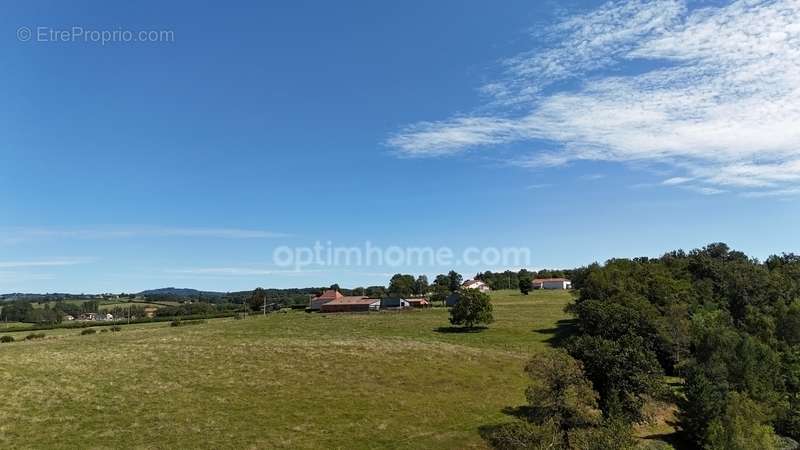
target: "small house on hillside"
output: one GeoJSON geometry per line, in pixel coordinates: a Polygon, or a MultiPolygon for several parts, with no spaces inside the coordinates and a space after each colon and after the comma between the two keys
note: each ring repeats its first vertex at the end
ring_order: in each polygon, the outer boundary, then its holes
{"type": "Polygon", "coordinates": [[[380,300],[362,296],[342,296],[340,293],[337,298],[326,302],[320,305],[320,312],[325,313],[350,312],[367,312],[380,306],[381,302],[380,300]]]}
{"type": "Polygon", "coordinates": [[[533,288],[536,289],[561,290],[566,290],[571,289],[571,281],[567,279],[563,278],[543,278],[539,279],[533,279],[533,288]]]}
{"type": "Polygon", "coordinates": [[[492,289],[484,282],[480,280],[468,280],[462,284],[462,288],[467,289],[476,289],[482,292],[488,292],[492,289]]]}

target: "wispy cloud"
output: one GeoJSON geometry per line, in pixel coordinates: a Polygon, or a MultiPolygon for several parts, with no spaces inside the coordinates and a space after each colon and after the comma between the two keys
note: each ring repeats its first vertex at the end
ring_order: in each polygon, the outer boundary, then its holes
{"type": "Polygon", "coordinates": [[[534,190],[543,189],[547,188],[552,187],[552,184],[546,183],[542,183],[538,184],[532,184],[525,187],[526,190],[534,190]]]}
{"type": "Polygon", "coordinates": [[[287,237],[287,234],[263,230],[231,228],[164,227],[131,226],[125,227],[67,228],[8,228],[0,229],[0,243],[6,244],[45,239],[124,239],[144,237],[154,238],[165,237],[234,239],[263,239],[287,237]]]}
{"type": "Polygon", "coordinates": [[[59,259],[32,260],[0,261],[0,269],[6,269],[46,267],[53,267],[72,266],[82,264],[90,263],[95,260],[92,258],[57,258],[59,259]]]}
{"type": "Polygon", "coordinates": [[[664,185],[672,186],[677,185],[684,184],[692,181],[694,179],[687,177],[673,177],[665,180],[661,183],[664,185]]]}
{"type": "Polygon", "coordinates": [[[492,97],[487,113],[409,125],[388,139],[388,143],[404,156],[422,157],[452,155],[472,149],[494,147],[524,140],[546,150],[511,157],[520,167],[556,166],[578,160],[665,164],[679,172],[662,184],[689,187],[701,193],[746,192],[756,187],[760,195],[793,195],[800,181],[800,61],[800,0],[738,0],[721,7],[698,7],[679,0],[654,1],[611,1],[595,11],[566,18],[545,32],[549,38],[536,50],[515,56],[503,63],[505,75],[482,89],[492,97]],[[563,89],[556,82],[582,79],[577,88],[563,89]]]}

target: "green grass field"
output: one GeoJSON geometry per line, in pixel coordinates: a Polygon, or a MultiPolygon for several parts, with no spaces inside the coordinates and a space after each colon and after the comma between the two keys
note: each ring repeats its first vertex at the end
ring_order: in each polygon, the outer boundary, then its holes
{"type": "MultiPolygon", "coordinates": [[[[568,292],[536,292],[528,296],[507,291],[492,293],[496,320],[489,329],[476,333],[454,333],[449,328],[445,309],[396,313],[326,315],[291,312],[241,320],[219,319],[194,327],[171,327],[166,323],[125,326],[122,332],[80,336],[80,330],[45,330],[46,340],[0,344],[0,448],[358,448],[435,448],[454,449],[486,447],[478,432],[479,427],[509,420],[502,409],[523,404],[526,382],[521,368],[530,355],[545,348],[569,328],[563,308],[571,300],[568,292]]],[[[27,333],[12,333],[19,340],[27,333]]]]}

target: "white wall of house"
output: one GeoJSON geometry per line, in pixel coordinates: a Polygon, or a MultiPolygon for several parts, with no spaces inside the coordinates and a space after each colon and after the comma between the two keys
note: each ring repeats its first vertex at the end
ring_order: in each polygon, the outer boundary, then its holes
{"type": "Polygon", "coordinates": [[[481,281],[477,281],[465,286],[465,288],[470,289],[477,289],[482,292],[486,292],[490,291],[490,289],[488,285],[481,281]]]}
{"type": "Polygon", "coordinates": [[[542,282],[542,289],[548,289],[565,290],[571,288],[571,282],[568,280],[560,280],[558,281],[546,281],[542,282]]]}

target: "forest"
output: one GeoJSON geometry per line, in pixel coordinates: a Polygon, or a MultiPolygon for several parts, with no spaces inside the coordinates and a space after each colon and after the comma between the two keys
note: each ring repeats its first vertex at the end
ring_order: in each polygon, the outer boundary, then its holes
{"type": "Polygon", "coordinates": [[[695,448],[774,448],[779,436],[800,440],[800,256],[792,254],[773,255],[761,262],[720,242],[688,252],[674,251],[657,258],[614,259],[571,271],[570,276],[579,293],[569,308],[576,318],[577,334],[563,344],[569,354],[581,362],[584,372],[598,394],[598,404],[604,416],[632,423],[644,420],[642,407],[650,399],[663,397],[668,390],[665,376],[679,377],[683,382],[678,396],[678,427],[684,441],[695,448]]]}

